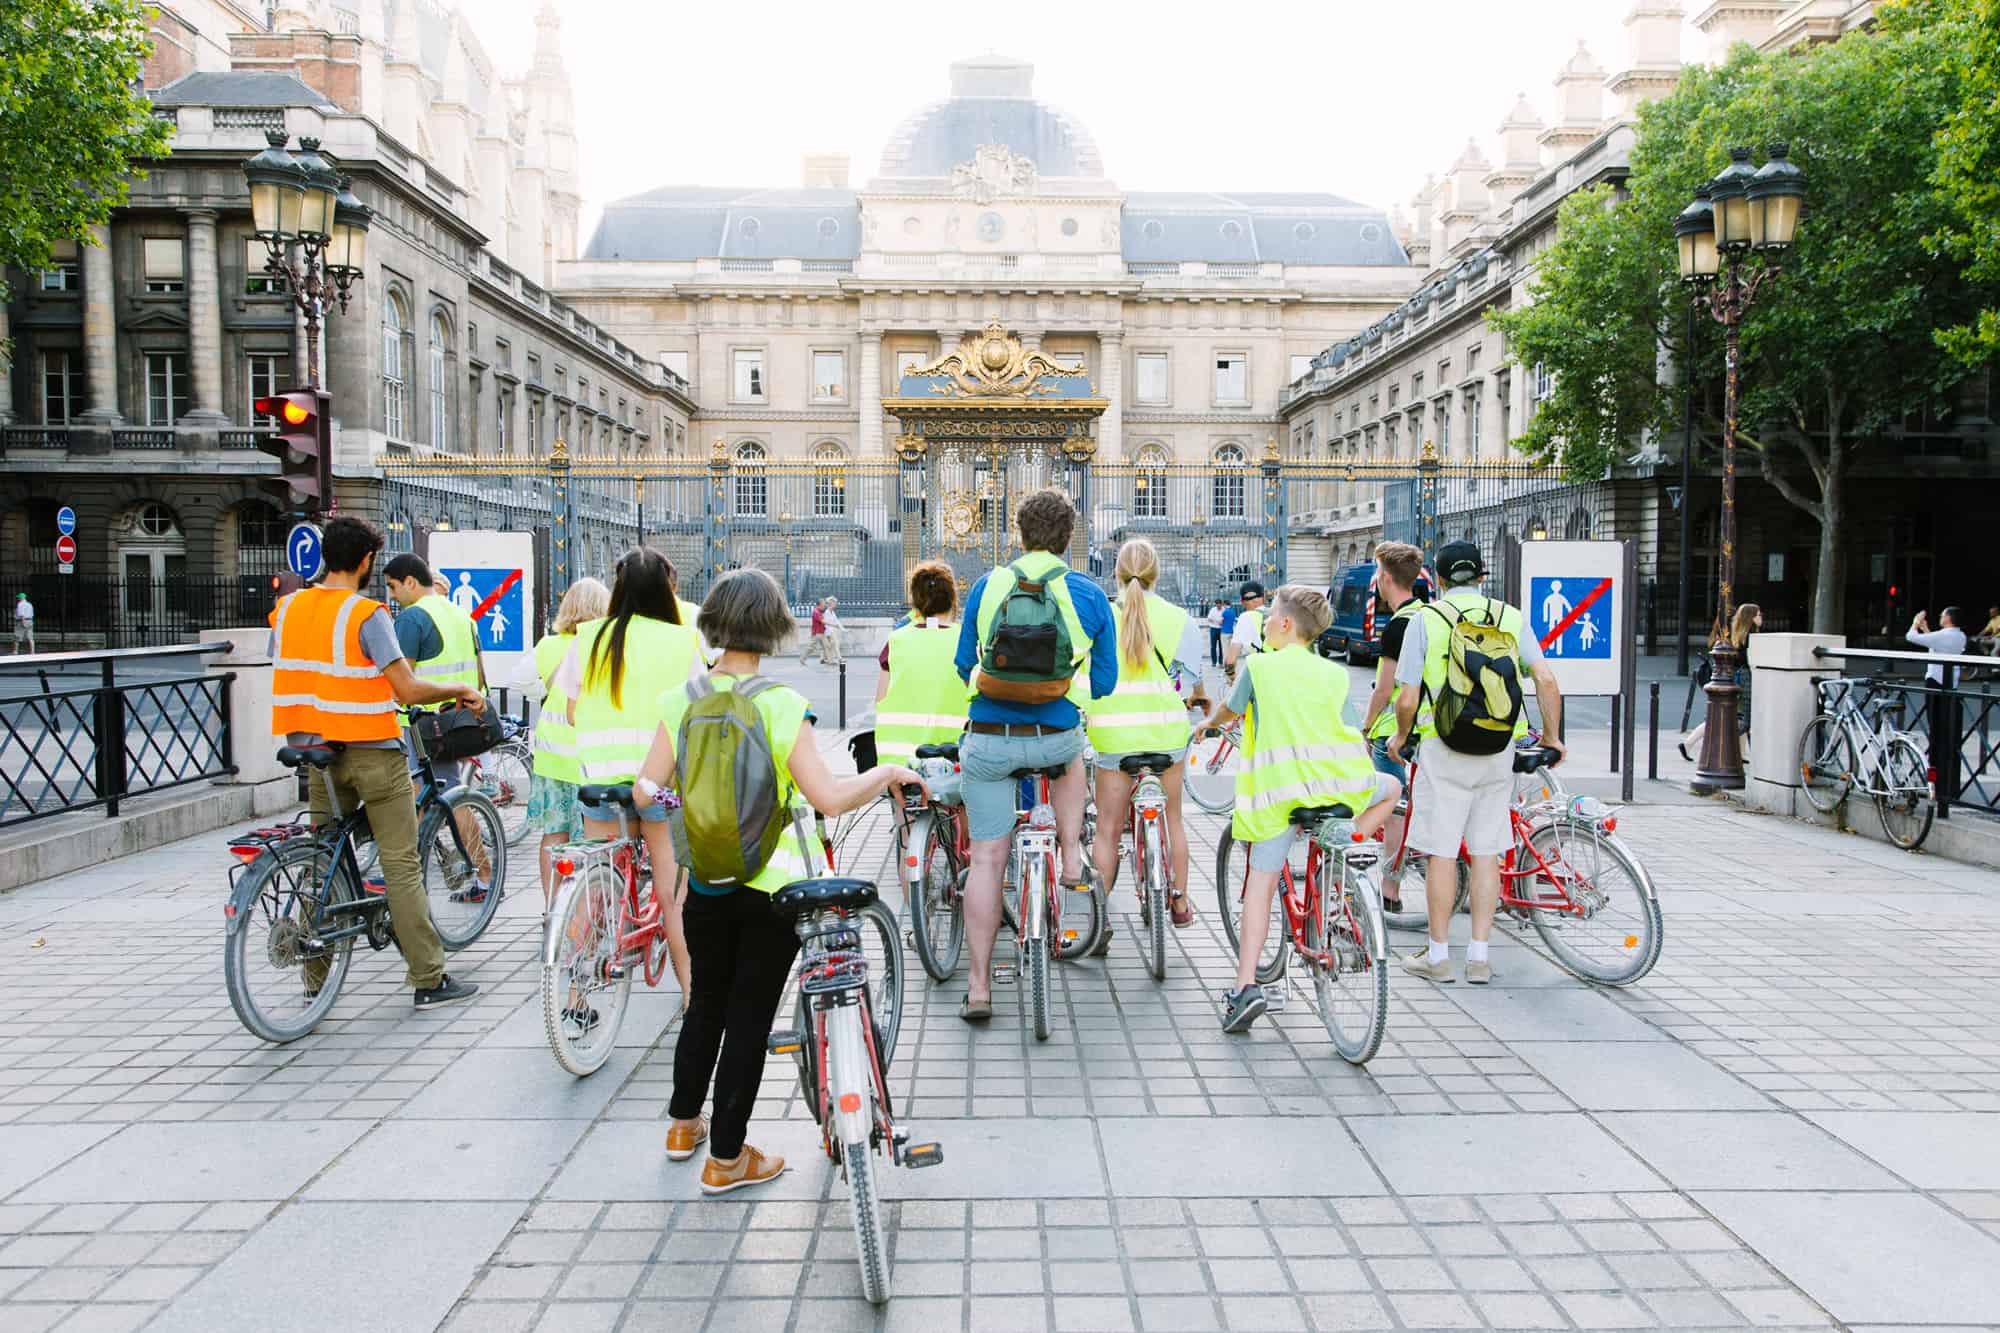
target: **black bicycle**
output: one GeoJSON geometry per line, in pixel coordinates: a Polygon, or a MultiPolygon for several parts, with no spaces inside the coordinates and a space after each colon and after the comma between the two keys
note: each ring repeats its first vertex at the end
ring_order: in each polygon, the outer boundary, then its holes
{"type": "MultiPolygon", "coordinates": [[[[280,1045],[310,1033],[330,1012],[344,982],[357,938],[379,951],[395,941],[384,882],[364,877],[356,848],[373,844],[366,807],[344,813],[332,783],[326,787],[333,823],[314,829],[306,818],[232,837],[231,895],[225,909],[224,974],[231,1005],[247,1030],[280,1045]]],[[[494,918],[504,887],[506,845],[499,814],[485,797],[462,787],[445,795],[426,768],[419,800],[419,850],[432,920],[446,951],[459,951],[477,940],[494,918]]],[[[281,748],[276,756],[286,767],[326,769],[346,747],[333,741],[322,745],[281,748]]]]}

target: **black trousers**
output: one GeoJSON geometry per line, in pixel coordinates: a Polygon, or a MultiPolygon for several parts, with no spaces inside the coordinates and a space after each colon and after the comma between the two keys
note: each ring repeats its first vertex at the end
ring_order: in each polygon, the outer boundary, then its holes
{"type": "Polygon", "coordinates": [[[714,1081],[710,1154],[728,1160],[740,1154],[765,1068],[768,1037],[800,944],[790,921],[771,908],[771,895],[745,886],[721,897],[690,891],[684,899],[683,922],[691,966],[691,990],[674,1056],[674,1086],[668,1110],[675,1119],[686,1120],[699,1116],[714,1081]]]}
{"type": "Polygon", "coordinates": [[[1222,665],[1223,660],[1222,643],[1223,645],[1222,631],[1216,627],[1210,627],[1208,631],[1210,640],[1210,659],[1212,665],[1222,665]]]}

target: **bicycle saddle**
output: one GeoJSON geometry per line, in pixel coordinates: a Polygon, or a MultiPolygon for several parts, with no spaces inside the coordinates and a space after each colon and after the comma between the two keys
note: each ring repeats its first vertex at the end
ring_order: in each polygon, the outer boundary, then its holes
{"type": "Polygon", "coordinates": [[[1172,766],[1174,761],[1171,755],[1163,752],[1137,752],[1122,756],[1120,763],[1120,770],[1127,775],[1137,775],[1144,771],[1163,772],[1172,766]]]}
{"type": "Polygon", "coordinates": [[[773,895],[772,906],[779,913],[795,917],[823,909],[857,910],[878,901],[875,883],[865,880],[843,877],[823,877],[790,883],[773,895]]]}
{"type": "Polygon", "coordinates": [[[1556,752],[1548,747],[1516,751],[1513,761],[1513,771],[1517,774],[1530,774],[1550,766],[1554,763],[1556,752]]]}
{"type": "Polygon", "coordinates": [[[634,807],[633,786],[629,784],[582,785],[578,789],[578,798],[581,803],[593,805],[617,805],[629,808],[634,807]]]}
{"type": "Polygon", "coordinates": [[[918,759],[942,758],[956,763],[959,759],[959,742],[920,745],[914,752],[914,757],[918,759]]]}
{"type": "Polygon", "coordinates": [[[341,742],[329,742],[321,745],[305,746],[286,746],[279,749],[275,758],[284,766],[295,769],[306,764],[322,769],[330,765],[346,747],[341,742]]]}
{"type": "Polygon", "coordinates": [[[1066,772],[1067,762],[1045,767],[1025,767],[1011,771],[1010,778],[1016,780],[1026,780],[1040,775],[1052,781],[1059,778],[1066,772]]]}
{"type": "Polygon", "coordinates": [[[1308,807],[1296,809],[1291,813],[1290,822],[1295,826],[1309,829],[1315,827],[1324,820],[1330,818],[1350,821],[1354,816],[1353,810],[1343,803],[1320,807],[1308,807]]]}

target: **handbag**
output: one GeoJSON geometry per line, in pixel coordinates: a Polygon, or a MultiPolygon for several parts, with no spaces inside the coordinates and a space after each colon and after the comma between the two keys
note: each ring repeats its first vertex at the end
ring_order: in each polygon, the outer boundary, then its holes
{"type": "Polygon", "coordinates": [[[434,711],[423,711],[415,715],[414,728],[427,757],[434,761],[457,762],[483,754],[496,747],[504,738],[504,725],[498,712],[489,704],[478,713],[454,703],[434,711]]]}

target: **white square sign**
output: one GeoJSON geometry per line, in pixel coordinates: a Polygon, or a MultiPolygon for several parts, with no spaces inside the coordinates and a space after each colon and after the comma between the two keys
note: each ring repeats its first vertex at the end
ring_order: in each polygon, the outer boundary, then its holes
{"type": "Polygon", "coordinates": [[[1565,695],[1602,696],[1618,694],[1622,688],[1627,618],[1630,613],[1630,590],[1624,587],[1624,549],[1622,541],[1546,541],[1521,543],[1521,606],[1530,628],[1565,695]]]}

